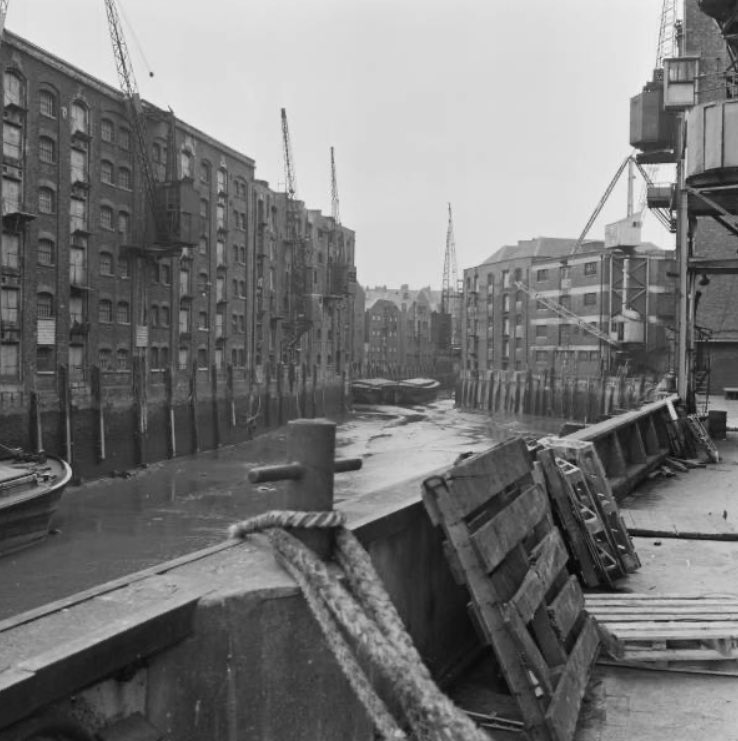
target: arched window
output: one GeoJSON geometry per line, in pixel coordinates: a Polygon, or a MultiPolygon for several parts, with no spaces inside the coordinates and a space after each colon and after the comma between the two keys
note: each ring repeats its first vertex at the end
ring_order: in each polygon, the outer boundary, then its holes
{"type": "Polygon", "coordinates": [[[180,155],[181,178],[189,178],[191,179],[193,175],[192,170],[192,155],[188,151],[183,151],[180,155]]]}
{"type": "Polygon", "coordinates": [[[55,263],[55,246],[53,241],[49,239],[39,239],[37,249],[37,263],[40,265],[53,266],[55,263]]]}
{"type": "Polygon", "coordinates": [[[120,324],[130,324],[130,306],[126,301],[122,301],[117,303],[117,322],[120,324]]]}
{"type": "Polygon", "coordinates": [[[110,143],[114,143],[114,134],[115,130],[114,123],[109,119],[102,119],[101,124],[101,138],[103,142],[110,143]]]}
{"type": "Polygon", "coordinates": [[[53,164],[56,160],[56,146],[55,142],[52,138],[44,136],[39,136],[39,159],[43,162],[53,164]]]}
{"type": "Polygon", "coordinates": [[[39,109],[41,114],[52,118],[56,118],[57,112],[56,96],[51,91],[43,89],[39,91],[39,109]]]}
{"type": "Polygon", "coordinates": [[[202,160],[200,167],[200,178],[201,182],[206,183],[211,183],[211,166],[209,162],[202,160]]]}
{"type": "Polygon", "coordinates": [[[218,193],[227,193],[227,179],[228,181],[227,170],[224,168],[219,168],[217,172],[217,189],[218,193]]]}
{"type": "Polygon", "coordinates": [[[122,188],[127,190],[131,190],[131,170],[125,167],[120,167],[118,171],[118,186],[122,188]]]}
{"type": "Polygon", "coordinates": [[[88,134],[88,110],[86,105],[80,101],[75,101],[70,108],[70,124],[72,133],[80,132],[78,133],[88,134]]]}
{"type": "Polygon", "coordinates": [[[108,184],[113,184],[114,180],[114,170],[113,163],[104,159],[101,163],[101,169],[100,173],[101,181],[108,184]]]}
{"type": "Polygon", "coordinates": [[[107,230],[113,230],[113,217],[114,213],[112,208],[103,204],[100,208],[100,227],[107,230]]]}
{"type": "Polygon", "coordinates": [[[11,106],[24,107],[25,99],[25,86],[19,74],[13,70],[5,71],[3,78],[4,100],[4,106],[11,106]]]}
{"type": "Polygon", "coordinates": [[[121,211],[118,215],[118,231],[122,234],[127,235],[130,231],[130,216],[127,212],[121,211]]]}
{"type": "Polygon", "coordinates": [[[111,323],[112,321],[113,308],[112,301],[105,299],[101,299],[98,304],[98,318],[101,323],[111,323]]]}
{"type": "Polygon", "coordinates": [[[43,214],[51,214],[55,213],[55,193],[52,189],[45,187],[41,187],[39,190],[39,212],[43,214]]]}
{"type": "Polygon", "coordinates": [[[129,370],[129,353],[127,349],[123,348],[119,348],[116,353],[116,364],[117,370],[129,370]]]}
{"type": "Polygon", "coordinates": [[[130,262],[127,256],[121,256],[118,260],[118,272],[121,278],[130,278],[130,262]]]}
{"type": "Polygon", "coordinates": [[[100,348],[98,352],[98,364],[101,371],[107,371],[112,369],[112,351],[108,348],[100,348]]]}
{"type": "Polygon", "coordinates": [[[121,128],[119,131],[118,143],[121,148],[126,151],[130,150],[130,131],[126,128],[121,128]]]}
{"type": "Polygon", "coordinates": [[[37,318],[41,319],[46,318],[54,317],[54,303],[53,294],[46,292],[41,292],[37,294],[37,318]]]}
{"type": "Polygon", "coordinates": [[[113,274],[113,257],[111,253],[105,252],[101,252],[99,256],[99,272],[101,275],[112,276],[113,274]]]}

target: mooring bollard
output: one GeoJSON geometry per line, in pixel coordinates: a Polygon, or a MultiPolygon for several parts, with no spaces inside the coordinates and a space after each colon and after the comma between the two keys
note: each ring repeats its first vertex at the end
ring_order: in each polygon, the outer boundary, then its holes
{"type": "MultiPolygon", "coordinates": [[[[334,510],[334,473],[360,470],[363,461],[359,458],[335,460],[335,439],[336,423],[326,419],[299,419],[288,422],[288,463],[253,468],[249,473],[249,480],[253,483],[271,482],[285,480],[290,481],[286,508],[292,510],[325,512],[334,510]]],[[[332,550],[332,533],[328,530],[315,530],[295,529],[294,534],[313,549],[321,557],[326,558],[332,550]]]]}

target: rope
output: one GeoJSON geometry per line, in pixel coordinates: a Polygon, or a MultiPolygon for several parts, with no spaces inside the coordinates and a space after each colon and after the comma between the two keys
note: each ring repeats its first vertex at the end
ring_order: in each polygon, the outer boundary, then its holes
{"type": "Polygon", "coordinates": [[[270,511],[232,525],[229,529],[229,536],[234,539],[245,537],[247,534],[277,527],[310,528],[333,528],[343,525],[345,521],[345,514],[336,511],[324,512],[280,511],[270,511]]]}
{"type": "Polygon", "coordinates": [[[386,739],[406,738],[374,690],[348,645],[342,631],[353,639],[362,653],[390,683],[417,741],[487,741],[488,737],[439,690],[417,652],[368,555],[353,534],[341,526],[344,519],[341,513],[270,512],[236,524],[230,528],[231,537],[243,537],[249,533],[265,529],[279,561],[302,589],[308,605],[319,624],[347,679],[366,709],[378,732],[386,739]],[[309,521],[323,527],[339,526],[336,533],[337,560],[344,571],[348,589],[309,548],[278,526],[293,527],[308,526],[309,521]]]}

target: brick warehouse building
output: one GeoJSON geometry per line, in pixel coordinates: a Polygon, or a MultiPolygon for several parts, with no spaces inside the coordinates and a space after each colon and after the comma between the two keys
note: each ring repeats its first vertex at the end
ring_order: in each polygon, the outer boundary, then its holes
{"type": "Polygon", "coordinates": [[[344,375],[353,361],[355,234],[255,178],[255,162],[169,114],[143,104],[150,159],[158,180],[174,182],[182,195],[175,207],[181,233],[189,246],[173,254],[152,254],[141,235],[148,219],[137,152],[122,93],[6,31],[0,53],[3,63],[3,227],[0,266],[0,413],[18,418],[18,425],[3,424],[2,443],[40,446],[69,455],[86,470],[117,467],[210,446],[307,409],[311,389],[324,388],[320,398],[342,402],[344,375]],[[84,440],[95,427],[102,439],[84,440]]]}
{"type": "Polygon", "coordinates": [[[635,372],[661,373],[669,367],[675,308],[674,297],[673,254],[642,244],[631,253],[606,250],[601,242],[586,242],[577,254],[572,254],[576,239],[537,238],[501,248],[479,266],[464,270],[464,288],[462,332],[462,357],[464,370],[473,374],[497,370],[552,371],[582,377],[597,377],[604,371],[627,367],[635,372]],[[546,301],[562,306],[573,314],[568,319],[550,308],[546,301]],[[616,347],[584,328],[584,323],[618,343],[616,347]]]}

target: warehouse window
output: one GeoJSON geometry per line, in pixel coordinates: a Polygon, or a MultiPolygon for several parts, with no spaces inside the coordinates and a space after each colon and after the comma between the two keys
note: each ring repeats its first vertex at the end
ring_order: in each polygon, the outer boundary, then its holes
{"type": "Polygon", "coordinates": [[[112,162],[105,160],[101,161],[101,166],[100,177],[102,182],[108,184],[113,184],[114,180],[113,175],[114,171],[112,162]]]}
{"type": "Polygon", "coordinates": [[[15,160],[21,159],[22,153],[22,129],[18,126],[12,125],[11,123],[5,122],[3,126],[3,155],[8,158],[15,160]]]}
{"type": "Polygon", "coordinates": [[[114,125],[112,121],[108,119],[103,119],[101,122],[101,137],[102,141],[109,143],[114,143],[114,125]]]}
{"type": "Polygon", "coordinates": [[[80,101],[75,101],[70,108],[70,121],[72,133],[79,132],[86,134],[88,131],[88,110],[86,105],[80,101]]]}
{"type": "Polygon", "coordinates": [[[108,206],[100,206],[100,227],[107,230],[113,230],[113,215],[114,213],[112,208],[108,206]]]}
{"type": "Polygon", "coordinates": [[[593,292],[589,293],[585,293],[583,297],[584,305],[587,306],[592,306],[597,304],[597,294],[593,292]]]}
{"type": "Polygon", "coordinates": [[[25,95],[23,82],[18,74],[14,71],[6,71],[3,78],[4,96],[4,105],[9,106],[13,105],[19,107],[23,107],[25,95]]]}
{"type": "Polygon", "coordinates": [[[131,189],[131,172],[128,168],[120,167],[118,173],[118,186],[124,189],[129,190],[131,189]]]}
{"type": "Polygon", "coordinates": [[[48,239],[41,239],[38,241],[37,252],[37,263],[40,265],[53,266],[55,262],[55,246],[53,241],[48,239]]]}
{"type": "Polygon", "coordinates": [[[130,131],[124,127],[119,130],[119,138],[118,142],[120,147],[126,151],[130,149],[130,131]]]}
{"type": "Polygon", "coordinates": [[[39,109],[41,114],[52,118],[56,118],[56,98],[54,94],[48,90],[41,90],[39,93],[39,109]]]}
{"type": "Polygon", "coordinates": [[[540,282],[548,280],[548,270],[546,269],[538,269],[536,275],[536,280],[540,282]]]}
{"type": "MultiPolygon", "coordinates": [[[[49,188],[41,187],[39,190],[39,212],[45,214],[51,214],[55,213],[55,192],[49,188]]],[[[3,185],[5,185],[4,181],[3,185]]]]}
{"type": "Polygon", "coordinates": [[[122,371],[129,370],[129,353],[127,349],[123,348],[118,348],[116,355],[116,365],[117,369],[122,371]]]}
{"type": "Polygon", "coordinates": [[[130,305],[126,302],[119,302],[117,305],[117,322],[120,324],[130,324],[130,305]]]}
{"type": "Polygon", "coordinates": [[[51,318],[54,314],[53,295],[47,292],[41,292],[37,294],[37,318],[51,318]]]}
{"type": "Polygon", "coordinates": [[[99,256],[99,272],[101,275],[112,276],[113,274],[113,258],[112,254],[105,252],[101,252],[99,256]]]}
{"type": "Polygon", "coordinates": [[[597,275],[597,262],[588,262],[584,264],[584,275],[597,275]]]}
{"type": "Polygon", "coordinates": [[[111,323],[112,321],[113,308],[112,307],[112,301],[105,299],[101,299],[98,304],[98,318],[101,323],[111,323]]]}
{"type": "Polygon", "coordinates": [[[540,325],[536,325],[536,331],[535,336],[538,337],[547,337],[548,334],[547,325],[538,324],[540,325]]]}

